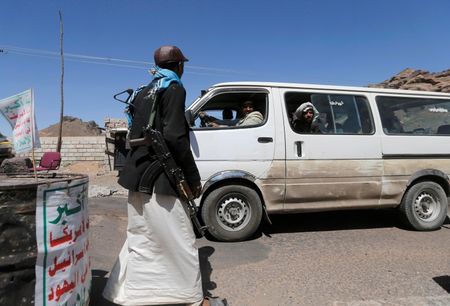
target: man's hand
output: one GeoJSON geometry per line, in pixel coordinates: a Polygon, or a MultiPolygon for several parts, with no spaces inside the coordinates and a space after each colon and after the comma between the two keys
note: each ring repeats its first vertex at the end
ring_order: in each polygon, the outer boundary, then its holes
{"type": "Polygon", "coordinates": [[[209,127],[220,127],[218,126],[220,125],[215,122],[211,122],[213,121],[207,123],[208,128],[209,127]]]}
{"type": "Polygon", "coordinates": [[[201,111],[199,113],[199,117],[205,122],[208,127],[217,127],[218,125],[218,124],[214,122],[218,119],[214,118],[216,117],[210,116],[205,112],[201,111]]]}
{"type": "Polygon", "coordinates": [[[202,190],[202,186],[200,182],[199,183],[193,186],[192,191],[191,189],[194,199],[200,197],[202,190]]]}

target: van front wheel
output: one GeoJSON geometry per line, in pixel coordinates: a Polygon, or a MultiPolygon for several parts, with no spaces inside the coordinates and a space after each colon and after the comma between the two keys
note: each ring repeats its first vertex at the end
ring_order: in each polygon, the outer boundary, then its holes
{"type": "Polygon", "coordinates": [[[246,186],[234,185],[227,185],[219,188],[211,192],[204,201],[201,211],[203,221],[208,227],[208,231],[212,236],[221,241],[240,241],[248,238],[255,233],[259,226],[262,216],[262,206],[261,201],[256,191],[246,186]]]}
{"type": "Polygon", "coordinates": [[[442,187],[438,184],[430,181],[420,182],[409,188],[403,198],[400,208],[403,218],[410,226],[417,230],[425,231],[430,230],[435,230],[441,227],[445,220],[447,214],[448,204],[447,196],[442,187]]]}

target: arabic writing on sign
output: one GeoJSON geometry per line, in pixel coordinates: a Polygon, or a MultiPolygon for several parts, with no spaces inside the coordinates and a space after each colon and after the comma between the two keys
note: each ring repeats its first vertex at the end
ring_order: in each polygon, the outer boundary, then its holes
{"type": "Polygon", "coordinates": [[[89,248],[89,218],[87,208],[87,181],[74,180],[71,184],[57,183],[38,187],[38,205],[36,210],[37,218],[45,222],[45,226],[37,222],[37,237],[46,237],[46,239],[38,238],[38,254],[36,274],[36,305],[46,305],[50,306],[63,305],[87,305],[89,299],[90,283],[91,282],[89,248]]]}
{"type": "Polygon", "coordinates": [[[69,267],[72,263],[72,257],[68,257],[64,260],[63,260],[59,263],[57,262],[58,258],[56,255],[54,258],[54,263],[52,267],[50,267],[48,272],[50,277],[55,275],[57,271],[62,270],[60,271],[65,271],[65,268],[69,267]]]}
{"type": "Polygon", "coordinates": [[[13,140],[16,153],[24,153],[32,149],[33,145],[33,136],[34,138],[34,147],[40,147],[40,143],[39,138],[36,132],[36,125],[34,121],[33,106],[34,102],[33,97],[31,89],[14,96],[0,100],[0,113],[3,114],[6,119],[13,129],[13,140]]]}
{"type": "MultiPolygon", "coordinates": [[[[58,217],[54,220],[49,222],[53,224],[58,224],[58,223],[62,218],[64,213],[67,216],[77,213],[81,211],[81,205],[78,205],[77,207],[70,209],[68,208],[68,204],[66,203],[65,202],[64,206],[59,205],[57,209],[58,215],[58,217]]],[[[65,224],[64,220],[63,223],[64,224],[65,224]]]]}
{"type": "Polygon", "coordinates": [[[63,295],[72,291],[76,286],[76,280],[78,279],[75,279],[75,280],[69,283],[67,280],[64,280],[64,282],[62,286],[61,285],[57,285],[54,293],[53,288],[52,286],[50,293],[48,297],[48,300],[51,301],[55,298],[55,301],[59,301],[62,295],[63,295]],[[56,299],[55,296],[55,294],[56,295],[56,299]]]}
{"type": "MultiPolygon", "coordinates": [[[[30,103],[30,99],[24,99],[24,97],[28,97],[22,94],[24,93],[15,96],[15,98],[16,98],[14,102],[6,106],[5,107],[5,111],[9,113],[14,113],[15,110],[21,108],[23,105],[28,104],[30,103]]],[[[25,93],[27,93],[26,91],[25,93]]]]}
{"type": "Polygon", "coordinates": [[[71,242],[72,240],[72,230],[68,231],[68,226],[65,226],[63,230],[63,235],[55,238],[54,236],[53,238],[53,232],[54,231],[50,232],[49,239],[50,243],[50,247],[55,247],[59,245],[63,244],[67,242],[71,242]]]}

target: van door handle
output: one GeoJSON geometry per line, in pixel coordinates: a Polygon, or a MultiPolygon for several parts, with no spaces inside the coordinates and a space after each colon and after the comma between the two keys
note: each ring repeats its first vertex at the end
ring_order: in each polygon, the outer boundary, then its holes
{"type": "Polygon", "coordinates": [[[258,140],[259,143],[268,143],[273,142],[273,138],[271,137],[259,137],[258,140]]]}
{"type": "Polygon", "coordinates": [[[302,141],[297,141],[295,142],[297,157],[302,157],[302,141]]]}

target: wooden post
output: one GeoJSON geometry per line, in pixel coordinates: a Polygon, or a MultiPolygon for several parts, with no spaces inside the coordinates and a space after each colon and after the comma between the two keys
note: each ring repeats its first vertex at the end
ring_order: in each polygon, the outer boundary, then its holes
{"type": "Polygon", "coordinates": [[[64,63],[63,42],[63,27],[62,14],[60,9],[59,13],[60,21],[60,43],[61,65],[61,85],[60,83],[61,97],[60,114],[59,131],[57,145],[57,152],[61,152],[62,140],[62,128],[63,124],[64,106],[64,87],[63,89],[64,81],[64,63]]]}
{"type": "Polygon", "coordinates": [[[33,168],[34,176],[36,181],[38,180],[37,175],[36,167],[35,150],[35,133],[39,131],[36,130],[35,132],[35,123],[34,118],[35,120],[34,103],[34,91],[32,88],[31,93],[31,105],[32,109],[31,114],[31,121],[32,145],[32,156],[33,168]]]}

